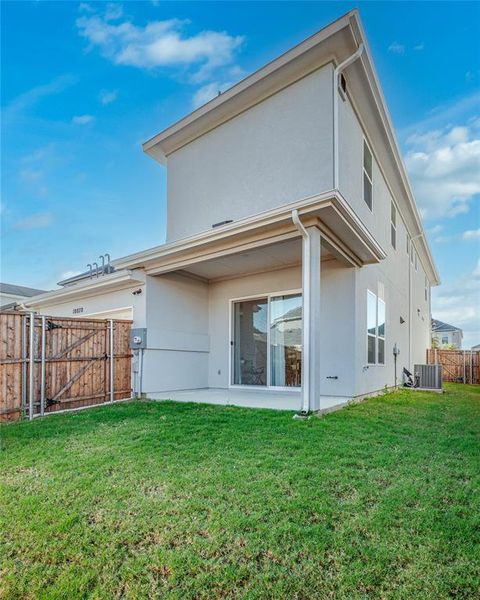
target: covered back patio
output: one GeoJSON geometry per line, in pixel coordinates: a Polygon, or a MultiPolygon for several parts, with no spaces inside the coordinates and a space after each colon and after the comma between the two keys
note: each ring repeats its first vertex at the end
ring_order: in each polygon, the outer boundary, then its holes
{"type": "Polygon", "coordinates": [[[146,355],[150,381],[153,370],[158,374],[157,380],[143,391],[152,398],[292,410],[307,413],[343,404],[352,396],[352,385],[348,378],[348,365],[336,366],[336,361],[344,361],[347,349],[335,344],[334,336],[347,340],[353,330],[355,268],[381,260],[384,253],[339,194],[329,193],[249,219],[225,225],[204,234],[160,247],[157,255],[139,256],[135,265],[130,257],[128,267],[141,266],[148,277],[157,283],[158,293],[155,298],[147,292],[147,329],[155,347],[147,346],[146,355]],[[342,336],[334,322],[337,314],[344,328],[349,319],[350,333],[342,336]],[[160,313],[164,318],[156,336],[152,324],[160,313]],[[321,356],[327,344],[331,346],[328,355],[321,356]],[[192,313],[197,313],[194,326],[190,324],[192,313]],[[186,302],[190,303],[181,312],[179,307],[186,302]],[[169,336],[164,324],[172,327],[169,336]],[[346,370],[340,377],[337,370],[346,370]],[[335,299],[336,292],[343,298],[335,299]]]}

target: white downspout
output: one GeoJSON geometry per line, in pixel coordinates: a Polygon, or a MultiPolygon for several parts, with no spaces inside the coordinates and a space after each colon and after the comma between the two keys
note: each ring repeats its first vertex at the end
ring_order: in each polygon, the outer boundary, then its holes
{"type": "Polygon", "coordinates": [[[310,358],[309,354],[310,348],[310,311],[309,300],[305,303],[305,298],[310,299],[310,268],[305,269],[305,265],[310,265],[310,237],[308,232],[299,217],[298,210],[292,210],[292,220],[294,225],[301,234],[303,239],[302,266],[302,306],[303,312],[302,316],[303,332],[302,359],[302,414],[310,414],[310,358]]]}
{"type": "Polygon", "coordinates": [[[408,258],[409,272],[409,370],[413,373],[412,349],[413,347],[413,318],[414,313],[413,308],[413,286],[414,266],[411,259],[412,257],[412,249],[415,254],[417,253],[415,243],[414,245],[413,241],[424,236],[424,232],[420,233],[410,238],[410,250],[408,258]]]}
{"type": "Polygon", "coordinates": [[[355,52],[341,63],[334,69],[333,82],[333,120],[334,124],[333,141],[333,148],[334,176],[333,189],[338,190],[339,188],[339,153],[338,132],[339,128],[338,121],[338,95],[339,77],[342,71],[345,69],[358,59],[362,54],[364,50],[364,46],[362,42],[355,52]]]}

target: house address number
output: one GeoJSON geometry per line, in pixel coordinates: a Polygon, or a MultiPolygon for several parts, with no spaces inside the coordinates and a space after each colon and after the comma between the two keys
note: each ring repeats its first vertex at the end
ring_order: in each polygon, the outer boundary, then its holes
{"type": "Polygon", "coordinates": [[[79,314],[83,313],[84,309],[84,307],[76,307],[78,308],[73,308],[73,314],[79,314]]]}

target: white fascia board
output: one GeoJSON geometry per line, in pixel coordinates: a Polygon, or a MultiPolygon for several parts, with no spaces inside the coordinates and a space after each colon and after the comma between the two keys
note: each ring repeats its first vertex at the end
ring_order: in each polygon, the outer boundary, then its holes
{"type": "Polygon", "coordinates": [[[232,223],[215,230],[211,230],[168,244],[164,244],[124,258],[114,262],[115,267],[128,268],[146,268],[155,261],[170,260],[174,257],[198,248],[201,255],[206,245],[212,245],[226,241],[230,238],[261,231],[291,221],[292,210],[298,210],[300,215],[313,216],[315,211],[332,205],[354,235],[361,241],[371,254],[373,262],[378,262],[386,257],[385,252],[338,191],[330,190],[329,191],[294,202],[232,223]]]}
{"type": "Polygon", "coordinates": [[[142,271],[121,270],[108,275],[97,278],[90,279],[86,282],[82,280],[79,284],[68,286],[64,288],[33,297],[22,303],[28,309],[42,308],[42,306],[62,303],[77,299],[103,294],[121,289],[126,288],[145,283],[146,277],[142,271]]]}

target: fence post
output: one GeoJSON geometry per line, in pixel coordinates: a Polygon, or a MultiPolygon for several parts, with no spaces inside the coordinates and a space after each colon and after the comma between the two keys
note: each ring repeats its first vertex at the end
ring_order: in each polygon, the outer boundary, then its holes
{"type": "Polygon", "coordinates": [[[45,412],[45,394],[46,372],[45,354],[46,352],[46,319],[44,315],[41,318],[41,386],[40,409],[40,414],[43,416],[45,412]]]}
{"type": "Polygon", "coordinates": [[[110,402],[114,402],[114,323],[113,319],[109,319],[110,325],[110,402]]]}
{"type": "Polygon", "coordinates": [[[27,387],[27,318],[26,314],[21,316],[22,328],[22,354],[21,387],[21,406],[22,418],[25,417],[26,409],[27,387]]]}
{"type": "Polygon", "coordinates": [[[35,331],[34,333],[35,325],[35,313],[31,312],[29,322],[30,326],[29,333],[29,420],[33,420],[34,402],[34,382],[35,354],[35,349],[34,345],[35,339],[35,331]]]}

